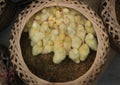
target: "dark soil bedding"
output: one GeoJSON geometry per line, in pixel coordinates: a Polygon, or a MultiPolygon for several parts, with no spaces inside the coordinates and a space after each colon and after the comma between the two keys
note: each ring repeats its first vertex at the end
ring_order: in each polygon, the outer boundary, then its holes
{"type": "Polygon", "coordinates": [[[68,58],[63,61],[62,63],[57,65],[52,62],[52,57],[54,54],[55,53],[51,53],[44,55],[41,54],[37,56],[32,56],[32,47],[30,45],[30,41],[28,37],[28,34],[27,33],[23,33],[21,37],[21,42],[20,42],[22,50],[22,52],[24,60],[28,67],[31,71],[33,73],[39,77],[45,80],[52,82],[65,82],[69,81],[74,80],[79,77],[82,76],[85,72],[89,70],[89,69],[93,63],[96,55],[96,52],[92,51],[91,52],[89,56],[86,61],[79,63],[81,64],[76,64],[68,58]]]}

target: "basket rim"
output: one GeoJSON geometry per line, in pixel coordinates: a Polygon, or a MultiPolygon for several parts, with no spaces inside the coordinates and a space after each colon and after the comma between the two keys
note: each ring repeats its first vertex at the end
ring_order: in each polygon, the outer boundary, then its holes
{"type": "MultiPolygon", "coordinates": [[[[74,6],[73,5],[69,7],[69,6],[66,5],[68,4],[53,3],[55,4],[52,4],[48,6],[48,5],[43,7],[43,8],[41,6],[37,8],[39,9],[36,9],[33,13],[29,14],[31,16],[27,16],[24,20],[24,22],[22,22],[23,26],[22,28],[21,26],[22,30],[23,32],[23,29],[28,19],[35,14],[40,11],[40,10],[46,7],[53,6],[62,6],[70,8],[73,8],[74,10],[78,11],[78,10],[76,10],[78,8],[74,8],[74,6]]],[[[60,85],[73,83],[76,81],[79,81],[79,79],[84,78],[85,75],[88,75],[89,72],[92,72],[92,70],[95,65],[97,59],[97,55],[100,55],[98,54],[99,50],[98,48],[97,50],[95,59],[93,63],[89,69],[89,70],[84,73],[86,74],[84,74],[78,78],[72,81],[62,82],[63,83],[59,82],[55,83],[54,84],[62,84],[60,85]]],[[[28,70],[31,74],[32,73],[32,75],[34,75],[36,79],[42,80],[43,82],[51,84],[53,83],[40,78],[39,78],[30,71],[26,64],[24,63],[26,66],[25,67],[27,68],[27,72],[28,70]]],[[[81,10],[82,11],[79,10],[79,12],[84,15],[87,19],[91,21],[89,17],[83,14],[86,12],[83,10],[85,9],[81,10]],[[84,11],[85,12],[81,12],[83,11],[84,11]]],[[[99,37],[98,38],[98,47],[100,47],[99,43],[100,44],[103,42],[99,41],[102,39],[99,39],[99,37]]],[[[94,27],[94,28],[98,26],[94,24],[95,22],[96,21],[92,21],[92,23],[94,27]]],[[[21,50],[21,48],[19,42],[16,43],[20,46],[17,46],[19,47],[19,51],[21,51],[21,50]]],[[[98,35],[100,34],[96,32],[99,32],[95,29],[95,31],[97,35],[97,36],[100,36],[98,35]]],[[[20,52],[21,57],[20,55],[20,57],[24,58],[23,57],[21,52],[20,52]]],[[[107,34],[106,33],[106,32],[103,33],[107,35],[106,36],[104,36],[108,38],[107,34]]],[[[97,16],[97,19],[98,17],[101,21],[100,17],[97,16]]],[[[22,36],[19,36],[19,41],[21,37],[22,36]]],[[[109,44],[109,42],[105,42],[108,44],[109,44]]],[[[12,41],[11,37],[10,40],[11,41],[12,41]]],[[[23,59],[22,59],[23,61],[25,60],[23,59]]],[[[102,29],[101,31],[103,31],[102,29]]],[[[13,34],[12,36],[14,36],[13,34]]],[[[15,24],[14,25],[15,27],[15,24]]],[[[10,44],[11,46],[11,43],[10,44]]],[[[11,53],[11,50],[10,51],[11,53]]]]}
{"type": "Polygon", "coordinates": [[[120,27],[120,23],[118,23],[116,11],[116,0],[104,0],[101,5],[102,6],[101,11],[101,16],[105,25],[106,25],[109,36],[110,37],[111,47],[117,51],[118,53],[120,50],[120,41],[119,43],[120,39],[120,33],[119,35],[120,31],[119,29],[120,27]],[[115,37],[116,35],[117,37],[118,38],[115,37]],[[114,46],[111,45],[114,44],[114,46]]]}

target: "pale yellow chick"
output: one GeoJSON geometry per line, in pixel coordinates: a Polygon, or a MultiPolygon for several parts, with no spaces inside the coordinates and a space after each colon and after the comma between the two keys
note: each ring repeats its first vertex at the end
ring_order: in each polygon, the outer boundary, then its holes
{"type": "Polygon", "coordinates": [[[96,39],[92,33],[88,33],[85,39],[86,44],[93,50],[96,51],[97,49],[98,44],[96,39]]]}
{"type": "Polygon", "coordinates": [[[75,49],[71,49],[69,52],[69,58],[73,61],[78,64],[80,63],[80,57],[78,49],[74,48],[75,49]]]}
{"type": "Polygon", "coordinates": [[[29,36],[30,38],[36,34],[38,31],[39,33],[40,25],[35,21],[34,21],[31,28],[30,28],[29,32],[29,36]]]}
{"type": "Polygon", "coordinates": [[[43,49],[42,41],[38,41],[40,42],[36,42],[38,43],[34,45],[32,49],[32,53],[34,57],[35,56],[41,53],[42,53],[43,49]]]}
{"type": "Polygon", "coordinates": [[[79,48],[81,46],[82,42],[82,41],[78,36],[74,36],[72,39],[72,47],[75,48],[79,48]]]}
{"type": "Polygon", "coordinates": [[[80,56],[80,60],[83,61],[85,61],[88,56],[90,52],[89,46],[87,44],[83,44],[79,49],[80,56]]]}
{"type": "Polygon", "coordinates": [[[69,53],[70,50],[72,46],[72,41],[70,37],[68,36],[66,36],[64,42],[64,47],[67,53],[69,53]]]}
{"type": "Polygon", "coordinates": [[[89,20],[88,19],[85,23],[85,28],[87,32],[87,33],[91,33],[95,35],[96,35],[94,28],[89,20]]]}
{"type": "Polygon", "coordinates": [[[47,45],[44,45],[43,55],[44,54],[45,54],[49,53],[53,51],[53,45],[54,45],[53,41],[49,41],[45,44],[47,45]]]}
{"type": "Polygon", "coordinates": [[[62,62],[66,57],[66,53],[65,49],[60,47],[58,50],[54,51],[53,62],[56,64],[58,64],[62,62]]]}
{"type": "Polygon", "coordinates": [[[78,25],[77,30],[77,36],[81,38],[82,42],[84,42],[86,34],[86,30],[84,29],[83,25],[78,25]]]}

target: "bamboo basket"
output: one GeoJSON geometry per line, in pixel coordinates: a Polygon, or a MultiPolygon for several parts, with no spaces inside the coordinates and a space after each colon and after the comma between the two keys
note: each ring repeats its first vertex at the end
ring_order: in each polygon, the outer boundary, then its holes
{"type": "Polygon", "coordinates": [[[4,9],[4,8],[6,5],[6,1],[4,0],[0,0],[0,15],[3,13],[4,9]]]}
{"type": "Polygon", "coordinates": [[[105,28],[102,21],[96,13],[87,5],[80,1],[79,2],[76,0],[35,0],[35,1],[25,8],[18,16],[15,22],[12,30],[11,31],[11,37],[9,42],[10,42],[9,48],[11,60],[19,77],[26,83],[30,85],[90,85],[92,81],[94,81],[99,73],[102,71],[102,67],[103,68],[108,57],[108,53],[110,49],[109,44],[109,39],[105,28]],[[87,72],[78,78],[74,80],[65,82],[50,82],[38,77],[30,71],[23,58],[23,56],[21,50],[22,49],[20,45],[20,40],[24,27],[26,23],[31,17],[32,16],[38,12],[42,9],[46,7],[50,7],[52,6],[61,6],[71,8],[78,11],[82,14],[89,20],[91,21],[96,32],[97,37],[98,41],[98,47],[95,59],[92,65],[87,72]]]}
{"type": "Polygon", "coordinates": [[[118,0],[104,0],[102,4],[102,10],[101,15],[103,19],[105,24],[106,24],[108,33],[109,33],[110,40],[111,42],[111,46],[117,50],[118,51],[120,51],[120,24],[119,24],[117,19],[116,12],[120,10],[115,10],[116,3],[114,3],[118,0]]]}
{"type": "Polygon", "coordinates": [[[10,1],[12,0],[0,0],[0,31],[1,31],[6,28],[8,27],[9,24],[10,26],[10,22],[14,19],[16,10],[15,5],[10,1]]]}

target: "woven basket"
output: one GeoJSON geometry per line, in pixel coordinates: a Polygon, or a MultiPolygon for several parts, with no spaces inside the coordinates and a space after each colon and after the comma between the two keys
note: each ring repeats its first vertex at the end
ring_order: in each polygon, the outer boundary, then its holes
{"type": "Polygon", "coordinates": [[[0,31],[1,31],[6,28],[8,27],[9,24],[10,26],[11,21],[14,19],[16,10],[15,5],[10,1],[12,0],[0,0],[0,31]]]}
{"type": "Polygon", "coordinates": [[[6,5],[6,1],[4,0],[0,0],[0,16],[2,14],[4,10],[6,5]]]}
{"type": "MultiPolygon", "coordinates": [[[[120,53],[120,25],[117,20],[115,6],[116,5],[115,2],[117,0],[104,0],[102,4],[102,10],[101,15],[103,19],[105,24],[106,24],[108,33],[109,33],[111,44],[111,46],[117,50],[118,52],[118,49],[120,53]]],[[[117,11],[119,11],[118,9],[117,11]]]]}
{"type": "Polygon", "coordinates": [[[34,0],[33,3],[28,6],[21,12],[17,18],[13,28],[11,31],[11,35],[9,49],[11,57],[11,62],[12,60],[13,65],[16,69],[17,74],[28,84],[31,85],[86,85],[90,84],[90,82],[95,80],[97,75],[99,74],[102,69],[103,65],[104,66],[106,59],[107,61],[107,57],[109,50],[109,39],[104,26],[101,19],[97,16],[97,14],[93,11],[92,10],[89,6],[81,2],[79,2],[76,0],[34,0]],[[30,18],[32,16],[36,13],[42,9],[46,7],[50,7],[52,6],[62,6],[74,9],[78,11],[82,14],[89,20],[91,21],[95,29],[97,35],[98,43],[98,47],[95,60],[94,61],[92,65],[87,72],[78,78],[72,81],[64,82],[50,82],[42,79],[38,77],[30,71],[25,62],[22,55],[20,43],[20,39],[25,25],[26,23],[30,18]]]}

